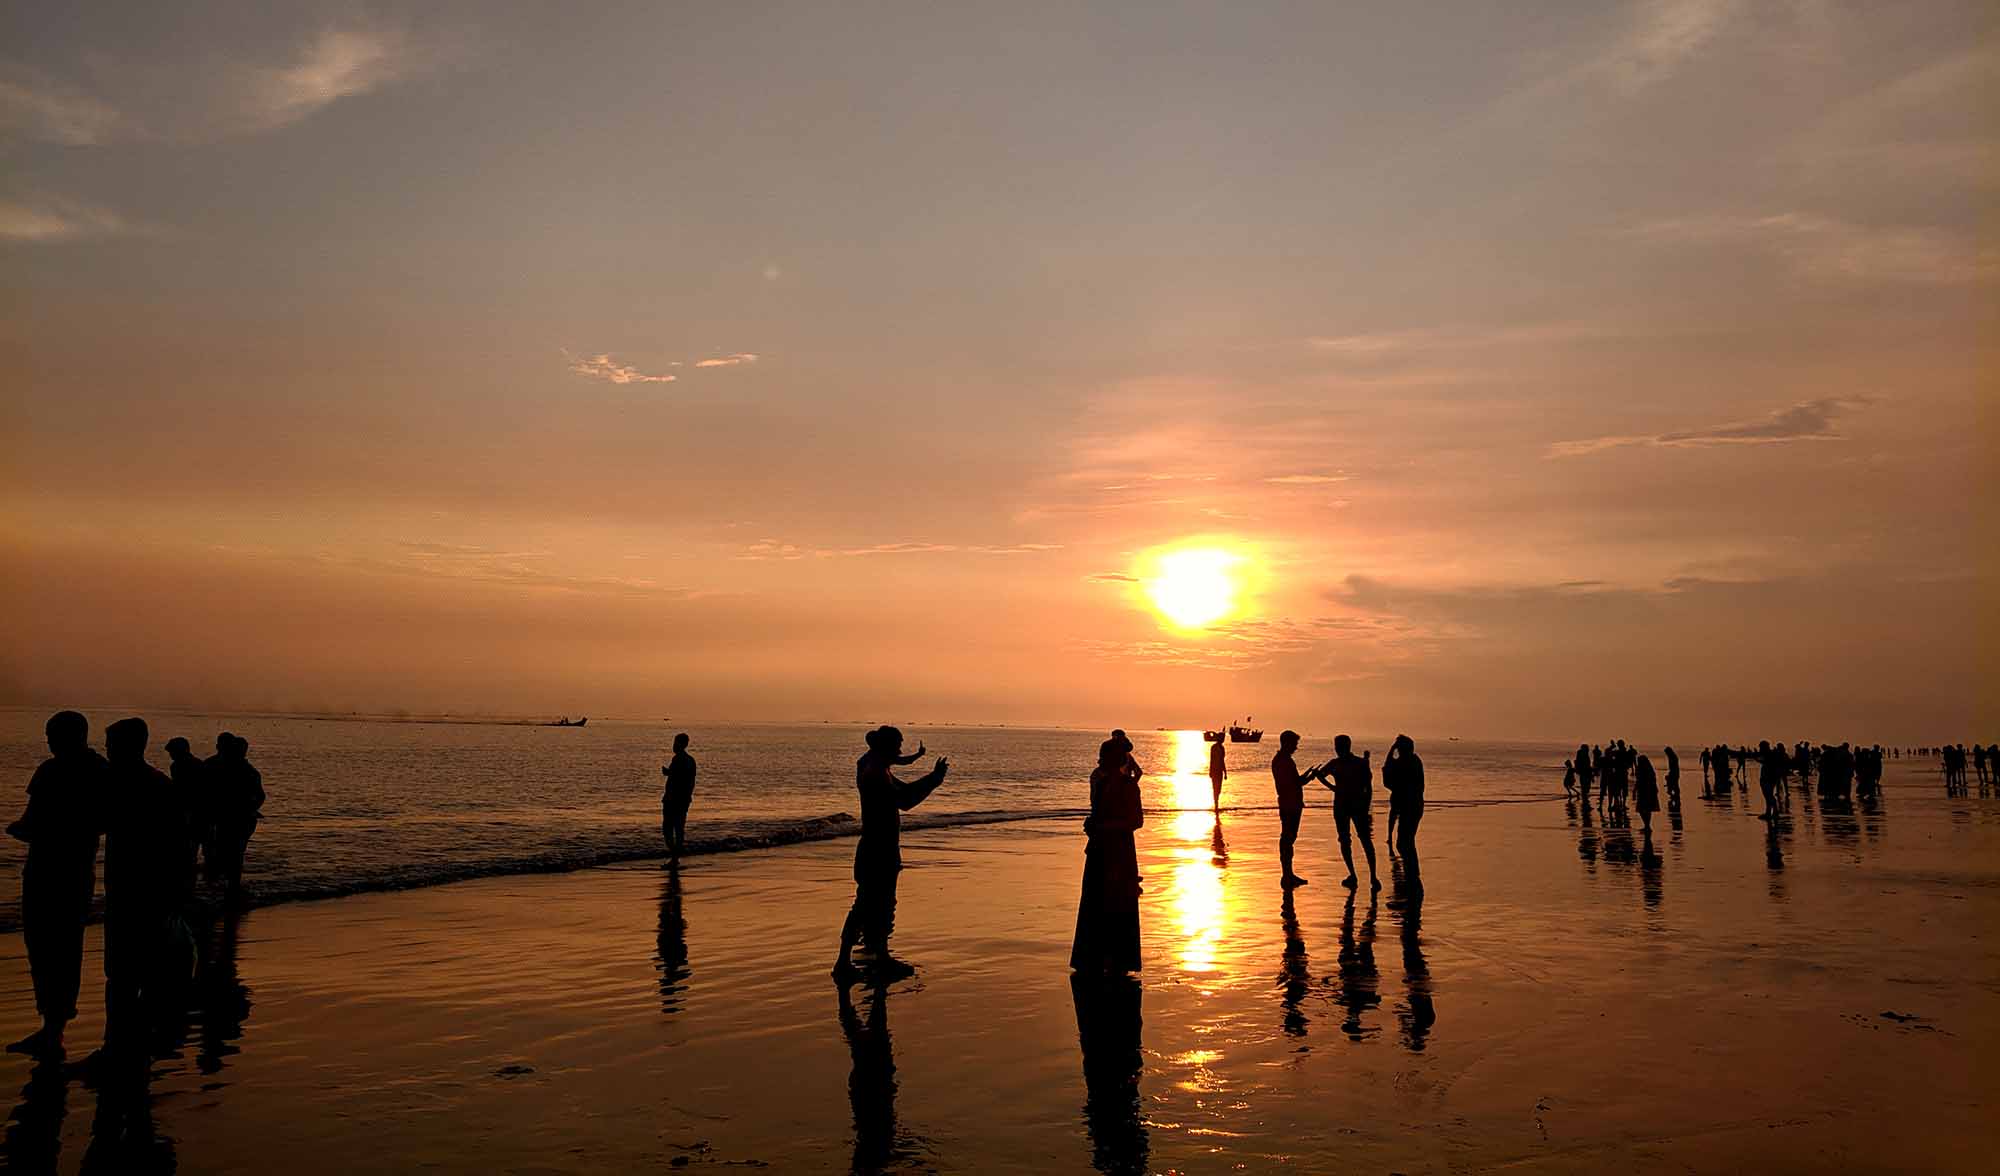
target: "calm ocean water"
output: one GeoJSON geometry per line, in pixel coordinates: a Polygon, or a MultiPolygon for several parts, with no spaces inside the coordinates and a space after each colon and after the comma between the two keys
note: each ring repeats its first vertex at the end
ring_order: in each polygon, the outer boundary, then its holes
{"type": "MultiPolygon", "coordinates": [[[[493,722],[433,722],[154,712],[151,759],[164,767],[164,741],[178,734],[205,750],[224,729],[246,737],[270,797],[246,864],[246,881],[260,903],[423,885],[488,874],[564,869],[660,855],[660,772],[677,725],[595,720],[582,729],[493,722]]],[[[854,759],[862,752],[861,724],[792,725],[737,723],[689,727],[701,773],[688,831],[693,852],[717,852],[855,833],[854,759]]],[[[920,774],[939,753],[953,760],[949,782],[905,821],[913,827],[998,822],[1069,813],[1080,815],[1101,731],[904,725],[908,751],[924,739],[930,754],[904,774],[920,774]]],[[[1560,798],[1561,763],[1575,744],[1420,741],[1430,805],[1548,802],[1560,798]]],[[[1207,752],[1197,733],[1132,730],[1150,810],[1208,806],[1207,752]]],[[[19,813],[30,773],[45,755],[42,710],[0,709],[0,808],[19,813]]],[[[1275,729],[1261,745],[1232,745],[1225,805],[1268,807],[1274,802],[1267,763],[1275,750],[1275,729]]],[[[0,930],[18,926],[21,843],[0,838],[0,930]]],[[[1889,763],[1888,786],[1936,787],[1935,766],[1904,760],[1889,763]]],[[[1301,763],[1331,755],[1331,733],[1306,733],[1301,763]]],[[[1378,764],[1390,737],[1356,734],[1356,748],[1373,748],[1378,764]]],[[[103,727],[123,713],[91,712],[93,743],[101,748],[103,727]]],[[[1691,754],[1685,757],[1684,789],[1698,792],[1700,774],[1691,754]]]]}

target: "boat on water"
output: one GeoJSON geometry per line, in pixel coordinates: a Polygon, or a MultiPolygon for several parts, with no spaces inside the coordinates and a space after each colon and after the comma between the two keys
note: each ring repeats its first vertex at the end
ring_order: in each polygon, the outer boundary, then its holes
{"type": "Polygon", "coordinates": [[[557,720],[544,725],[555,727],[584,727],[588,721],[587,716],[574,719],[564,716],[557,720]]]}
{"type": "Polygon", "coordinates": [[[1262,740],[1263,730],[1233,723],[1226,728],[1214,730],[1203,730],[1204,742],[1219,743],[1226,741],[1233,743],[1258,743],[1262,740]]]}

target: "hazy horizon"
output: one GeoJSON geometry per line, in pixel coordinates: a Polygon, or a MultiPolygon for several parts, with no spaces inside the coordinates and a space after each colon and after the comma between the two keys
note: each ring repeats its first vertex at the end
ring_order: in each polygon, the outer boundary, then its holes
{"type": "Polygon", "coordinates": [[[1251,714],[1278,727],[1554,738],[1655,731],[1913,743],[1996,735],[1999,342],[2000,25],[1989,5],[1554,1],[1495,9],[1439,3],[1345,12],[1309,5],[727,6],[120,4],[0,15],[0,415],[12,443],[0,470],[0,700],[47,705],[103,698],[214,709],[895,718],[1189,728],[1251,714]]]}

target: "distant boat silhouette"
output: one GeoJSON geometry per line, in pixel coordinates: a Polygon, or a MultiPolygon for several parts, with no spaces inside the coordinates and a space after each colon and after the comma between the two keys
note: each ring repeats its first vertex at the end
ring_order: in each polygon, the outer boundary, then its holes
{"type": "Polygon", "coordinates": [[[1228,730],[1229,740],[1233,743],[1256,743],[1261,741],[1263,733],[1262,729],[1254,729],[1238,724],[1232,724],[1228,730]]]}
{"type": "Polygon", "coordinates": [[[1203,735],[1204,742],[1219,743],[1224,741],[1226,734],[1224,730],[1204,730],[1203,735]]]}
{"type": "Polygon", "coordinates": [[[573,720],[565,716],[545,725],[553,727],[584,727],[588,721],[587,716],[578,718],[573,720]]]}

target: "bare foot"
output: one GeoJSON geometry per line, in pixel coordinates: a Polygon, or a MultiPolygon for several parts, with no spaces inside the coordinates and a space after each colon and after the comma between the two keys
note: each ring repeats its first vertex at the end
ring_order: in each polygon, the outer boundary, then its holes
{"type": "Polygon", "coordinates": [[[1358,880],[1357,876],[1353,874],[1349,874],[1342,881],[1341,885],[1345,888],[1352,889],[1356,889],[1358,885],[1358,880]]]}

